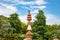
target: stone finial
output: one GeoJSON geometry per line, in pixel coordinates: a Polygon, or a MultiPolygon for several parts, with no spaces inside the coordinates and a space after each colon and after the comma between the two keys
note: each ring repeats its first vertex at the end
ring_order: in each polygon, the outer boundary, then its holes
{"type": "Polygon", "coordinates": [[[27,20],[30,21],[32,20],[31,15],[29,10],[28,13],[27,20]]]}

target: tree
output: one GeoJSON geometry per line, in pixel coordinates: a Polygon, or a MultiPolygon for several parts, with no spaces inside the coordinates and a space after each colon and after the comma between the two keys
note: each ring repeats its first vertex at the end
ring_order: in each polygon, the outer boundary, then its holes
{"type": "Polygon", "coordinates": [[[23,34],[27,33],[26,32],[27,26],[25,23],[21,22],[22,30],[23,34]]]}
{"type": "Polygon", "coordinates": [[[58,37],[56,38],[60,38],[60,27],[59,29],[60,26],[56,24],[52,24],[54,25],[46,25],[46,29],[47,29],[44,36],[45,36],[46,40],[53,40],[51,39],[58,37]]]}
{"type": "Polygon", "coordinates": [[[43,11],[41,10],[39,10],[39,12],[36,16],[36,20],[34,20],[38,23],[36,24],[40,26],[45,26],[46,24],[46,18],[43,11]]]}
{"type": "MultiPolygon", "coordinates": [[[[39,10],[39,12],[36,16],[35,15],[36,19],[32,24],[33,30],[33,32],[37,32],[35,33],[39,35],[38,38],[40,38],[40,37],[44,40],[44,34],[46,30],[45,28],[46,24],[46,18],[43,11],[41,10],[39,10]]],[[[34,34],[33,37],[34,39],[34,34]]],[[[36,37],[37,37],[36,35],[35,39],[36,37]]],[[[37,40],[38,39],[36,39],[36,40],[37,40]]]]}
{"type": "Polygon", "coordinates": [[[15,14],[11,14],[9,18],[4,16],[0,16],[0,40],[4,40],[2,39],[7,40],[12,40],[13,37],[13,40],[20,40],[18,39],[23,40],[23,38],[25,38],[26,26],[26,24],[20,21],[19,17],[18,19],[18,14],[14,13],[15,14]]]}
{"type": "Polygon", "coordinates": [[[0,37],[6,37],[7,35],[10,36],[7,34],[11,33],[12,30],[13,32],[13,29],[10,24],[9,21],[10,20],[6,17],[1,15],[0,18],[0,37]],[[9,30],[10,30],[11,31],[9,31],[9,30]]]}
{"type": "Polygon", "coordinates": [[[11,26],[14,28],[15,28],[14,33],[22,33],[21,21],[20,20],[18,17],[18,14],[16,13],[12,14],[11,14],[9,19],[10,21],[11,26]]]}

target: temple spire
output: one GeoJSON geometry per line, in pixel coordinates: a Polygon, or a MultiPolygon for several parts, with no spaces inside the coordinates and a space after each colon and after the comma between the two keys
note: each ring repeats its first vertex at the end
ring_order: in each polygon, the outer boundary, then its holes
{"type": "Polygon", "coordinates": [[[31,36],[32,34],[31,30],[32,32],[31,23],[31,19],[32,21],[31,15],[29,10],[28,12],[27,19],[28,23],[26,24],[28,24],[26,36],[25,40],[32,40],[31,36]]]}

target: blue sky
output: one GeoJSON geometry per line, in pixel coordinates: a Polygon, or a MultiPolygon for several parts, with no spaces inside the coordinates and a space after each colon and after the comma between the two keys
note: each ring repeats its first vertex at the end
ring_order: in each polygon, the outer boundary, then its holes
{"type": "Polygon", "coordinates": [[[27,23],[26,17],[27,17],[28,11],[29,9],[32,16],[32,21],[34,21],[35,17],[34,17],[38,12],[38,10],[43,10],[46,17],[46,20],[47,24],[60,24],[60,3],[59,5],[60,1],[60,0],[0,0],[0,15],[3,15],[8,17],[9,15],[16,12],[16,14],[17,12],[21,21],[27,23]]]}

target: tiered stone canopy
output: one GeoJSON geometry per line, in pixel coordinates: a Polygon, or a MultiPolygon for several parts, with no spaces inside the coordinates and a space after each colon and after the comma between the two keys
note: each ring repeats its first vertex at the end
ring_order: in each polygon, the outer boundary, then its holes
{"type": "Polygon", "coordinates": [[[31,15],[29,10],[28,12],[28,17],[27,15],[28,24],[26,36],[26,39],[24,40],[32,40],[31,36],[32,34],[31,30],[32,32],[31,23],[31,19],[32,21],[31,15]]]}

